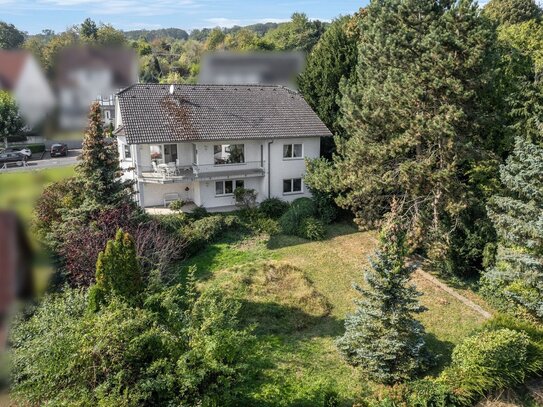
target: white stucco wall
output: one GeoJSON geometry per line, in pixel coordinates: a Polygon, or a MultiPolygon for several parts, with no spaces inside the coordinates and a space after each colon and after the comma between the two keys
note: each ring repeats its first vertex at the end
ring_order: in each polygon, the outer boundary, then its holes
{"type": "MultiPolygon", "coordinates": [[[[199,195],[200,199],[199,206],[203,206],[207,208],[226,207],[235,205],[235,200],[233,195],[225,196],[216,196],[215,182],[222,180],[211,180],[209,181],[199,181],[199,195]]],[[[243,177],[236,178],[232,177],[231,180],[239,179],[243,179],[245,188],[250,189],[254,189],[258,192],[257,200],[260,200],[261,194],[262,177],[258,178],[241,178],[243,177]]]]}
{"type": "MultiPolygon", "coordinates": [[[[302,192],[293,194],[283,194],[283,179],[303,178],[305,171],[305,158],[318,158],[320,155],[320,137],[314,137],[312,138],[275,139],[270,145],[270,174],[265,175],[270,177],[270,197],[276,197],[290,202],[300,197],[310,197],[311,194],[302,179],[302,192]],[[303,158],[297,159],[283,159],[283,146],[286,144],[299,144],[303,144],[303,158]]],[[[265,170],[268,171],[268,166],[265,170]]]]}
{"type": "Polygon", "coordinates": [[[39,124],[54,107],[56,102],[54,95],[39,65],[33,57],[28,56],[16,86],[13,92],[21,113],[27,124],[33,126],[39,124]]]}
{"type": "Polygon", "coordinates": [[[192,183],[169,183],[165,184],[143,183],[139,186],[143,189],[143,206],[162,206],[164,203],[164,195],[171,193],[178,193],[181,200],[188,201],[194,201],[194,189],[192,183]],[[187,191],[184,189],[186,188],[190,189],[187,191]]]}
{"type": "MultiPolygon", "coordinates": [[[[197,179],[190,183],[168,183],[164,184],[140,183],[143,199],[141,203],[145,206],[152,206],[163,205],[164,193],[179,192],[181,199],[193,201],[196,205],[211,208],[230,207],[234,205],[235,201],[233,196],[215,196],[215,182],[227,179],[244,179],[245,187],[257,190],[257,201],[260,202],[270,196],[293,202],[295,198],[312,196],[307,187],[302,183],[302,193],[283,194],[283,179],[303,178],[305,171],[305,158],[316,158],[320,156],[320,137],[307,138],[275,139],[270,145],[268,157],[268,143],[273,140],[199,142],[195,143],[198,151],[198,163],[201,168],[205,166],[206,172],[225,171],[225,166],[214,166],[213,144],[245,144],[245,162],[259,161],[263,159],[265,172],[263,176],[252,177],[234,176],[212,179],[197,179]],[[283,159],[283,148],[284,144],[303,144],[303,157],[298,159],[283,159]],[[270,193],[268,193],[268,160],[270,164],[270,193]],[[189,187],[189,192],[185,191],[185,187],[189,187]]],[[[121,166],[133,166],[136,162],[146,167],[151,167],[151,163],[149,145],[132,145],[132,160],[121,161],[121,166]]],[[[181,165],[190,165],[193,161],[193,143],[178,143],[178,155],[181,165]]],[[[126,141],[124,137],[118,137],[121,157],[123,145],[126,141]]],[[[236,165],[228,165],[229,169],[235,169],[236,165]]]]}

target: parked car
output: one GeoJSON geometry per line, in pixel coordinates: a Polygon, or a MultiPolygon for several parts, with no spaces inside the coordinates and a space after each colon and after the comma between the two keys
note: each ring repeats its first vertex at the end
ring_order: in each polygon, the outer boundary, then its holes
{"type": "Polygon", "coordinates": [[[51,157],[62,156],[67,156],[68,152],[68,146],[65,144],[52,144],[50,153],[51,157]]]}
{"type": "Polygon", "coordinates": [[[15,163],[19,166],[21,166],[27,161],[28,157],[24,154],[18,151],[7,152],[3,151],[1,152],[0,153],[0,167],[6,166],[7,164],[11,163],[15,163]]]}
{"type": "Polygon", "coordinates": [[[31,158],[32,156],[32,152],[29,148],[21,147],[10,147],[5,149],[4,149],[0,152],[3,153],[8,153],[19,152],[23,154],[28,158],[31,158]]]}

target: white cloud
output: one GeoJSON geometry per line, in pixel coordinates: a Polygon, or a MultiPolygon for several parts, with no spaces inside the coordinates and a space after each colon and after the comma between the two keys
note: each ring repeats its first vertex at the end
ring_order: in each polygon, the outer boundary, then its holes
{"type": "Polygon", "coordinates": [[[148,2],[144,0],[38,0],[35,5],[42,9],[63,10],[76,10],[92,15],[115,15],[126,14],[138,16],[144,16],[167,15],[176,12],[200,7],[200,5],[193,0],[157,0],[148,2]]]}
{"type": "Polygon", "coordinates": [[[209,18],[204,21],[206,21],[216,26],[225,27],[231,27],[235,25],[239,25],[242,24],[242,20],[236,19],[232,19],[219,17],[217,18],[209,18]]]}

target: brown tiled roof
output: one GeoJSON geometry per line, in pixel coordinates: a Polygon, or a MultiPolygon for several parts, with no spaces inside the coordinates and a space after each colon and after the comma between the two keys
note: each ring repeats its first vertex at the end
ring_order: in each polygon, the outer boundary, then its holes
{"type": "Polygon", "coordinates": [[[301,96],[297,93],[281,86],[239,85],[182,85],[136,84],[118,93],[118,97],[122,120],[128,143],[135,144],[175,141],[284,138],[297,137],[331,136],[330,132],[301,96]],[[174,87],[174,92],[170,95],[170,86],[174,87]]]}
{"type": "Polygon", "coordinates": [[[5,90],[12,91],[16,85],[26,61],[29,56],[29,53],[25,51],[15,50],[0,50],[0,88],[5,90]]]}

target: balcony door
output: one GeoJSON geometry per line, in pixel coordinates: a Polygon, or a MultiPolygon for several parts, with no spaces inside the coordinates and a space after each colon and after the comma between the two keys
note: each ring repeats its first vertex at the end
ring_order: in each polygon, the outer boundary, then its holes
{"type": "Polygon", "coordinates": [[[177,144],[165,144],[164,147],[164,161],[166,164],[169,163],[176,163],[178,158],[177,144]]]}

